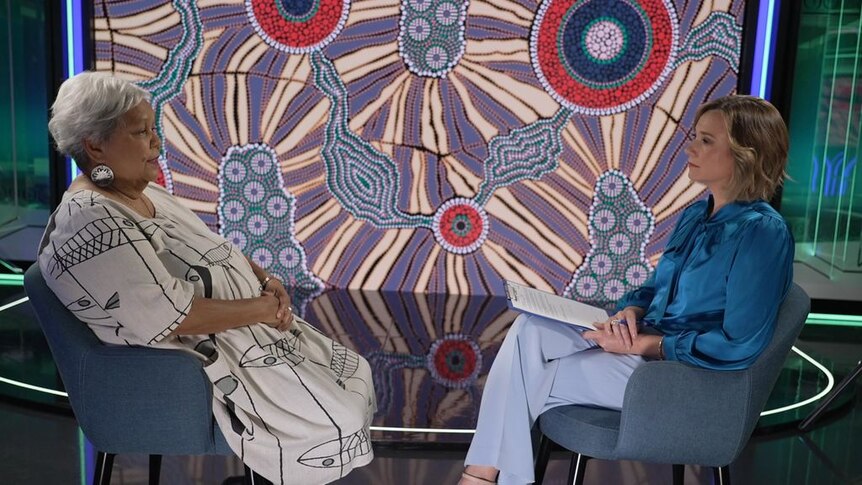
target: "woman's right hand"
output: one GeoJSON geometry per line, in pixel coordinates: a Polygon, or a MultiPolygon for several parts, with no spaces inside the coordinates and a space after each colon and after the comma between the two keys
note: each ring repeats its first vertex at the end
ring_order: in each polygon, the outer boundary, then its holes
{"type": "Polygon", "coordinates": [[[267,309],[266,314],[271,316],[261,322],[274,328],[282,332],[288,331],[293,323],[294,317],[291,306],[281,312],[281,316],[278,315],[281,303],[277,295],[271,291],[263,291],[260,298],[264,299],[264,304],[267,305],[267,309]]]}
{"type": "Polygon", "coordinates": [[[643,317],[646,313],[644,309],[636,306],[628,306],[610,317],[605,323],[604,327],[608,333],[618,333],[627,348],[631,347],[638,334],[637,321],[643,317]],[[612,332],[617,329],[621,330],[618,332],[612,332]]]}

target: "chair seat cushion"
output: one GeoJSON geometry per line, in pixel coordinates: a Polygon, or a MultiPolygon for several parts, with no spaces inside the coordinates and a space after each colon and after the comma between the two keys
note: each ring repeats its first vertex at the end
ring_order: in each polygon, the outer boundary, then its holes
{"type": "Polygon", "coordinates": [[[614,451],[617,445],[621,417],[621,413],[613,410],[573,405],[554,408],[545,412],[540,416],[539,425],[542,432],[554,442],[566,448],[592,457],[604,459],[614,459],[614,451]]]}

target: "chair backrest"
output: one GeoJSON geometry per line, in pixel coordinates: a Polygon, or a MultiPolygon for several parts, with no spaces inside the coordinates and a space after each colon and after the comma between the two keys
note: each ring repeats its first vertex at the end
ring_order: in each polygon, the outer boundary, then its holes
{"type": "Polygon", "coordinates": [[[810,298],[801,287],[793,283],[784,301],[780,307],[772,340],[762,354],[750,368],[751,386],[750,413],[746,415],[745,433],[746,437],[750,436],[778,378],[788,355],[797,339],[804,325],[810,310],[810,298]]]}
{"type": "Polygon", "coordinates": [[[61,302],[47,285],[37,263],[30,266],[24,276],[25,290],[35,311],[39,322],[44,333],[72,405],[73,409],[79,408],[78,403],[79,390],[81,385],[82,365],[88,353],[103,345],[89,328],[74,316],[61,302]]]}
{"type": "Polygon", "coordinates": [[[588,408],[580,406],[564,406],[546,411],[541,417],[540,424],[542,432],[562,446],[596,458],[634,460],[661,463],[677,463],[722,466],[729,464],[739,456],[748,441],[794,342],[804,325],[810,306],[810,300],[802,289],[794,284],[780,307],[773,336],[768,346],[751,367],[743,370],[719,371],[700,368],[676,361],[655,361],[639,366],[628,381],[622,411],[588,408]]]}
{"type": "Polygon", "coordinates": [[[48,343],[66,389],[74,414],[85,435],[99,450],[114,453],[173,454],[227,454],[232,453],[212,416],[212,387],[203,370],[202,362],[191,353],[178,350],[106,345],[60,301],[46,283],[36,263],[25,272],[24,285],[48,343]]]}
{"type": "Polygon", "coordinates": [[[691,366],[680,362],[666,361],[649,362],[635,369],[628,383],[620,422],[619,439],[611,457],[615,459],[629,459],[663,463],[671,462],[715,466],[723,466],[733,461],[744,449],[783,367],[784,362],[804,324],[810,307],[810,300],[802,289],[793,284],[778,312],[775,329],[770,343],[750,368],[733,371],[715,371],[691,366]],[[673,420],[660,419],[667,415],[669,409],[673,409],[673,420]]]}

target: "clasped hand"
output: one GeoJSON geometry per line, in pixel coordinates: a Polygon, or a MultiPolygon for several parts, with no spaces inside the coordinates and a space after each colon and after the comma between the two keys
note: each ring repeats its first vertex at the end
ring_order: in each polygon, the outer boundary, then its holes
{"type": "Polygon", "coordinates": [[[271,296],[276,298],[278,302],[278,307],[273,318],[262,322],[282,332],[289,330],[294,320],[293,310],[291,304],[291,298],[283,284],[277,279],[273,278],[268,281],[266,289],[261,292],[261,296],[271,296]]]}
{"type": "Polygon", "coordinates": [[[606,351],[615,353],[628,354],[640,354],[639,350],[636,345],[638,338],[637,320],[639,316],[638,307],[627,307],[603,322],[597,322],[593,325],[598,329],[583,332],[582,337],[595,342],[606,351]]]}

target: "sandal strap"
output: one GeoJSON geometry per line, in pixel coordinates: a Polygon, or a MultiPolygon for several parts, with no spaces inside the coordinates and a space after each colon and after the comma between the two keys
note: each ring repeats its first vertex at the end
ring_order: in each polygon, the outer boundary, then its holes
{"type": "Polygon", "coordinates": [[[463,477],[480,481],[481,483],[492,484],[496,484],[497,482],[496,480],[492,481],[469,473],[465,471],[461,473],[463,477]]]}

